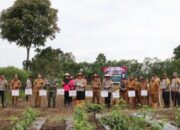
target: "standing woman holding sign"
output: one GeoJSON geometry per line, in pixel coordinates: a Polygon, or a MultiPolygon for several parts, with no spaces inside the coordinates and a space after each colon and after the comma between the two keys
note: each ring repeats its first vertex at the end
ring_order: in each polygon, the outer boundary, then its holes
{"type": "Polygon", "coordinates": [[[39,94],[40,89],[42,89],[45,85],[45,83],[43,79],[42,78],[41,74],[38,74],[37,80],[36,78],[34,81],[34,85],[33,83],[34,87],[33,89],[35,102],[35,107],[40,107],[41,103],[41,98],[39,94]]]}
{"type": "Polygon", "coordinates": [[[136,105],[136,93],[135,92],[136,86],[134,78],[131,76],[128,80],[127,85],[128,99],[127,101],[130,105],[132,109],[134,109],[136,105]]]}
{"type": "Polygon", "coordinates": [[[83,104],[85,99],[85,88],[87,84],[86,80],[83,75],[82,73],[78,73],[77,79],[75,81],[76,89],[77,93],[76,98],[76,105],[83,104]]]}
{"type": "Polygon", "coordinates": [[[64,107],[69,107],[70,105],[70,99],[69,95],[70,85],[70,74],[68,73],[67,72],[64,76],[63,85],[62,83],[64,90],[64,107]]]}
{"type": "MultiPolygon", "coordinates": [[[[70,90],[75,90],[76,89],[74,77],[71,75],[70,77],[70,81],[69,86],[70,84],[70,90]]],[[[71,107],[73,103],[73,97],[69,97],[70,105],[71,107]]]]}
{"type": "Polygon", "coordinates": [[[11,80],[10,84],[10,88],[12,92],[12,106],[15,107],[17,106],[19,93],[19,89],[21,86],[21,81],[19,79],[17,74],[16,73],[13,80],[11,80]],[[14,94],[15,91],[13,90],[18,90],[16,92],[18,93],[14,94]]]}
{"type": "Polygon", "coordinates": [[[110,108],[111,102],[111,95],[113,84],[112,79],[111,81],[111,76],[108,74],[106,74],[104,79],[102,83],[103,90],[108,92],[108,95],[109,96],[105,97],[105,103],[106,107],[110,108]]]}
{"type": "Polygon", "coordinates": [[[100,95],[101,81],[98,74],[94,74],[93,77],[93,79],[91,83],[93,91],[93,97],[92,102],[95,103],[95,98],[97,100],[97,104],[100,104],[100,95]]]}

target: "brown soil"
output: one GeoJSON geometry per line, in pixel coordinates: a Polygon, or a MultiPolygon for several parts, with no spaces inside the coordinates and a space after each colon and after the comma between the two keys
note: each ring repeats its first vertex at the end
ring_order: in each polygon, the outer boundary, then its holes
{"type": "Polygon", "coordinates": [[[66,130],[66,128],[65,121],[58,121],[60,122],[56,121],[53,122],[48,119],[45,123],[41,129],[42,130],[66,130]]]}
{"type": "Polygon", "coordinates": [[[97,119],[96,120],[94,116],[90,116],[89,118],[89,122],[96,125],[94,126],[95,128],[95,130],[105,130],[98,120],[97,119]]]}

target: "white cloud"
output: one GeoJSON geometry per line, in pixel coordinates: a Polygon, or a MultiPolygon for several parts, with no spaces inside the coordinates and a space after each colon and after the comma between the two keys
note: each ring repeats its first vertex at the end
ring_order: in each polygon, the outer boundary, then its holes
{"type": "MultiPolygon", "coordinates": [[[[64,51],[71,51],[76,57],[77,61],[94,61],[99,52],[105,53],[108,59],[137,59],[141,61],[145,56],[154,57],[158,57],[163,60],[172,56],[173,49],[179,44],[180,38],[180,25],[179,27],[180,19],[179,15],[180,13],[180,7],[179,9],[180,1],[178,0],[106,0],[52,0],[53,7],[57,8],[59,11],[58,15],[59,17],[58,25],[59,25],[61,29],[61,33],[57,34],[56,39],[52,41],[48,40],[47,46],[51,46],[55,48],[60,48],[64,51]]],[[[0,43],[3,43],[3,47],[1,44],[0,53],[0,59],[8,59],[8,60],[1,62],[0,66],[14,65],[20,67],[22,62],[26,57],[26,53],[25,49],[20,49],[13,45],[9,44],[5,41],[0,40],[0,43]],[[3,51],[8,50],[10,51],[3,51]]],[[[9,6],[13,4],[12,0],[0,0],[0,10],[9,6]]],[[[34,55],[33,51],[31,57],[34,55]]]]}

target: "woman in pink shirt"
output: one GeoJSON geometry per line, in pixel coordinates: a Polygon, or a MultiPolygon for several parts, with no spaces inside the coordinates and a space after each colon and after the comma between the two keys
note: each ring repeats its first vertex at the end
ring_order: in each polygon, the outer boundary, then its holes
{"type": "MultiPolygon", "coordinates": [[[[70,81],[69,86],[70,84],[70,90],[75,90],[76,89],[75,85],[75,81],[73,76],[70,76],[70,81]]],[[[69,97],[70,105],[72,105],[72,97],[69,97]]]]}
{"type": "Polygon", "coordinates": [[[69,107],[70,105],[70,99],[69,95],[70,85],[70,74],[66,73],[64,76],[63,84],[64,92],[64,107],[69,107]]]}

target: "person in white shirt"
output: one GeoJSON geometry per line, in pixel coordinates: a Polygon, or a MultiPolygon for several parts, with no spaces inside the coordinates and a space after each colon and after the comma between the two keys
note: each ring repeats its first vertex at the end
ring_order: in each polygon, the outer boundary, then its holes
{"type": "Polygon", "coordinates": [[[180,96],[179,91],[180,89],[179,88],[180,86],[178,80],[179,82],[179,79],[177,75],[177,72],[174,72],[173,74],[173,78],[171,82],[171,94],[174,105],[175,106],[179,105],[178,106],[180,105],[180,96]]]}
{"type": "Polygon", "coordinates": [[[170,106],[170,81],[167,77],[167,74],[165,74],[164,73],[163,78],[161,82],[162,97],[164,102],[165,108],[169,108],[170,106]]]}
{"type": "MultiPolygon", "coordinates": [[[[24,89],[32,89],[32,78],[33,77],[29,76],[26,82],[26,88],[24,89]]],[[[26,101],[29,101],[30,97],[30,95],[26,95],[26,101]]]]}

